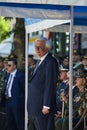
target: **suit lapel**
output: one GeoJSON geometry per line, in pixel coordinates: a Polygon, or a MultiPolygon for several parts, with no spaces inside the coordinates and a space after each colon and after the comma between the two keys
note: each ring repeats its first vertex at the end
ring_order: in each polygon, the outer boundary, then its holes
{"type": "Polygon", "coordinates": [[[40,69],[43,65],[44,66],[45,63],[48,59],[50,55],[51,54],[48,54],[39,66],[36,71],[32,76],[31,79],[34,78],[34,77],[40,69]]]}

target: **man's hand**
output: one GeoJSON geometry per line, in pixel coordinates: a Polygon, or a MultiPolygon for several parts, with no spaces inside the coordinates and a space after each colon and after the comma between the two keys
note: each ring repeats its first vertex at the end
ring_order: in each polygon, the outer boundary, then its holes
{"type": "Polygon", "coordinates": [[[62,117],[62,113],[58,111],[57,112],[55,115],[57,117],[62,117]]]}
{"type": "Polygon", "coordinates": [[[49,113],[49,109],[48,108],[44,108],[43,106],[42,112],[44,115],[49,113]]]}

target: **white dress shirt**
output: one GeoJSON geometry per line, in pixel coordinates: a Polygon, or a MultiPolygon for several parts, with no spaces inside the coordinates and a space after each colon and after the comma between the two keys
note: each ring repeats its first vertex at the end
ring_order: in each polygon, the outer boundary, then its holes
{"type": "Polygon", "coordinates": [[[39,66],[41,64],[48,54],[47,52],[43,57],[40,58],[40,61],[39,66]]]}
{"type": "Polygon", "coordinates": [[[8,78],[7,88],[6,88],[8,92],[8,97],[12,97],[11,91],[14,78],[17,71],[17,68],[14,72],[10,73],[9,80],[8,78]],[[11,78],[11,81],[9,86],[8,86],[10,79],[11,78]],[[12,79],[11,76],[11,74],[12,75],[12,79]]]}

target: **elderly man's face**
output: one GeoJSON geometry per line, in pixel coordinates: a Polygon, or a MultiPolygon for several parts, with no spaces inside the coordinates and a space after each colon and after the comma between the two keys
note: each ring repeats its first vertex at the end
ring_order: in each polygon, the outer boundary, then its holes
{"type": "Polygon", "coordinates": [[[35,50],[38,57],[40,58],[46,54],[47,52],[46,44],[44,40],[38,40],[35,45],[35,50]]]}

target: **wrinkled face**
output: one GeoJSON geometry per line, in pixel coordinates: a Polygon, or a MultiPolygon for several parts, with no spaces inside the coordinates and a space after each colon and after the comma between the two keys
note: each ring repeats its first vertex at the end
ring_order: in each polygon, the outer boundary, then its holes
{"type": "Polygon", "coordinates": [[[36,42],[35,47],[36,55],[40,58],[46,54],[47,52],[46,44],[44,40],[39,40],[37,41],[36,42]]]}
{"type": "Polygon", "coordinates": [[[8,61],[7,67],[7,71],[10,73],[14,71],[16,69],[16,65],[12,62],[14,61],[8,61]]]}

